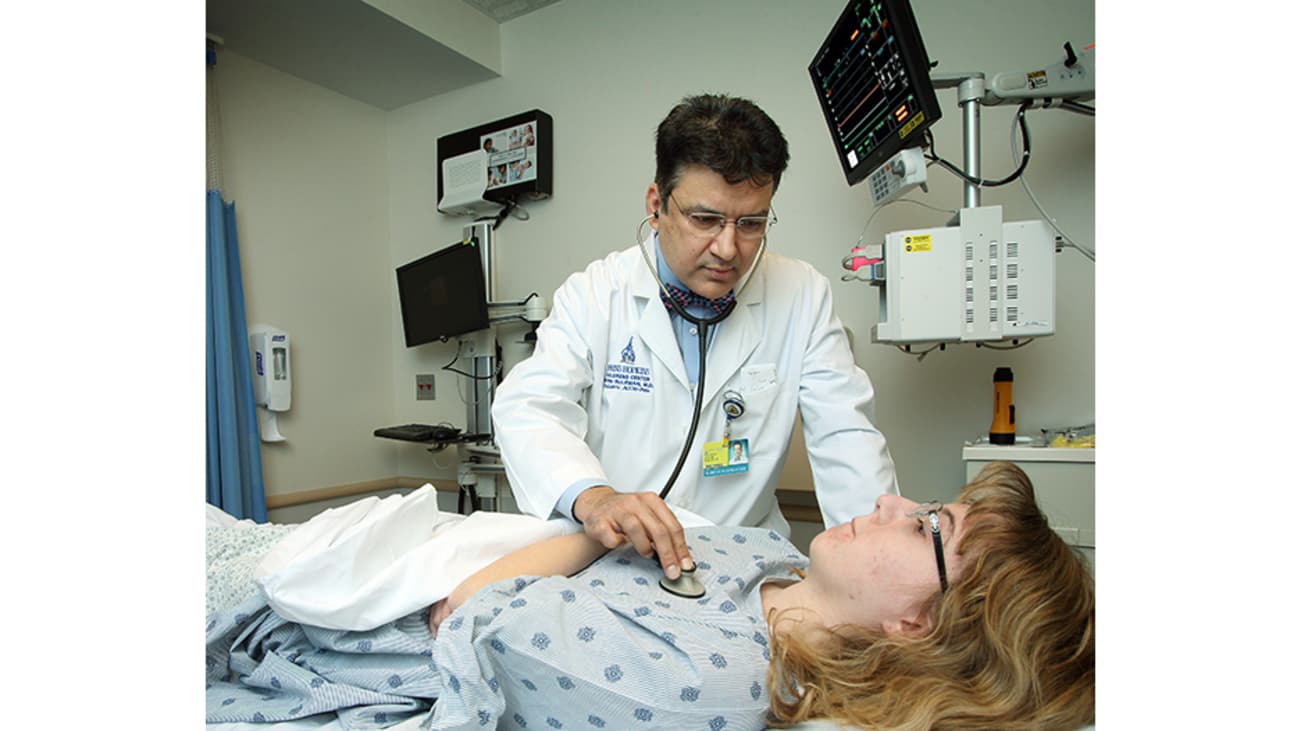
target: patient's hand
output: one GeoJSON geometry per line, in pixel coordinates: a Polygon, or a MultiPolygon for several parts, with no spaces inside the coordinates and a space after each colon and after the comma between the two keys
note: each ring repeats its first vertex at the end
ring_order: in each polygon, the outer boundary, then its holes
{"type": "Polygon", "coordinates": [[[436,638],[439,626],[445,618],[451,614],[455,608],[449,600],[449,598],[444,598],[431,606],[429,616],[429,626],[432,636],[436,638]]]}

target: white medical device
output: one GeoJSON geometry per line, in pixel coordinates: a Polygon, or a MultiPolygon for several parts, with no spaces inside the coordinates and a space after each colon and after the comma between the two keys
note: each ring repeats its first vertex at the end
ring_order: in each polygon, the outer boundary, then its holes
{"type": "Polygon", "coordinates": [[[265,442],[285,442],[285,437],[278,431],[277,412],[287,412],[291,404],[291,377],[290,340],[287,332],[269,325],[254,325],[249,332],[250,346],[253,362],[253,383],[254,399],[257,409],[261,439],[265,442]]]}
{"type": "Polygon", "coordinates": [[[965,342],[993,341],[1052,335],[1055,322],[1055,241],[1049,226],[1043,221],[1003,222],[1001,206],[961,209],[958,226],[904,230],[887,234],[880,254],[883,261],[872,268],[872,284],[880,286],[879,321],[871,330],[873,343],[965,342]]]}
{"type": "MultiPolygon", "coordinates": [[[[979,106],[1012,103],[1059,108],[1087,115],[1093,111],[1078,102],[1095,98],[1096,62],[1091,49],[1076,56],[1068,43],[1065,61],[1036,70],[996,74],[987,87],[983,73],[933,74],[931,80],[935,88],[957,88],[963,113],[964,169],[966,176],[962,209],[947,227],[895,231],[886,235],[883,244],[868,249],[863,261],[871,264],[856,276],[879,288],[879,321],[872,329],[872,342],[905,346],[918,343],[951,343],[1015,341],[1053,335],[1055,326],[1055,255],[1059,248],[1056,236],[1046,221],[1004,222],[1001,206],[981,206],[980,159],[979,106]]],[[[920,149],[912,148],[897,154],[868,177],[875,206],[880,206],[927,182],[920,149]]],[[[846,256],[845,268],[853,268],[846,256]]]]}
{"type": "Polygon", "coordinates": [[[1092,45],[1078,54],[1065,42],[1065,57],[1058,62],[1024,71],[997,74],[987,84],[984,72],[935,73],[908,0],[878,0],[869,4],[849,0],[808,67],[838,160],[850,186],[866,180],[877,210],[918,186],[927,191],[927,164],[940,164],[964,181],[962,207],[946,227],[903,230],[886,234],[883,242],[864,245],[861,238],[841,264],[854,274],[843,278],[867,281],[879,289],[879,320],[872,330],[873,342],[896,345],[910,352],[911,344],[1012,341],[1011,347],[1055,331],[1055,259],[1058,244],[1048,221],[1005,222],[1001,206],[981,206],[981,188],[1007,184],[1023,175],[1031,154],[1025,111],[1032,108],[1056,107],[1092,116],[1093,108],[1080,103],[1095,97],[1096,69],[1092,45]],[[1023,145],[1018,168],[1004,179],[985,179],[981,174],[980,106],[1018,103],[1016,119],[1023,145]],[[956,87],[962,115],[963,159],[961,169],[936,154],[930,130],[943,113],[934,90],[956,87]]]}

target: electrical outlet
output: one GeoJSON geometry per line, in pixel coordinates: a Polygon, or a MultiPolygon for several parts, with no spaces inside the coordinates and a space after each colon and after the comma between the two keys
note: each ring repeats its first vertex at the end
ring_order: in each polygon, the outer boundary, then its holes
{"type": "Polygon", "coordinates": [[[416,400],[435,400],[435,382],[433,374],[416,375],[416,400]]]}

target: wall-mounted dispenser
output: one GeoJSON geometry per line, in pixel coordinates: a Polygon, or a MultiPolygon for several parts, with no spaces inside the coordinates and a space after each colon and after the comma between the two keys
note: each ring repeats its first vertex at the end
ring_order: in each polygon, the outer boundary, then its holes
{"type": "Polygon", "coordinates": [[[286,438],[278,431],[277,412],[288,412],[291,402],[291,379],[290,340],[287,332],[269,325],[254,325],[249,332],[251,350],[253,361],[253,381],[254,401],[257,406],[260,436],[263,442],[283,442],[286,438]]]}

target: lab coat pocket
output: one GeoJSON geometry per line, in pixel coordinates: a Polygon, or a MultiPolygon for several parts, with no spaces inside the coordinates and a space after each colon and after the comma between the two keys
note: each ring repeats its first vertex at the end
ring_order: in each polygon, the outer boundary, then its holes
{"type": "MultiPolygon", "coordinates": [[[[775,364],[758,364],[743,367],[734,380],[732,387],[743,400],[746,414],[743,418],[751,429],[772,416],[774,405],[780,392],[775,364]]],[[[735,422],[740,427],[740,419],[735,422]]]]}
{"type": "Polygon", "coordinates": [[[778,452],[784,453],[783,449],[776,448],[774,440],[789,434],[789,399],[783,397],[775,366],[771,364],[744,366],[723,389],[724,399],[729,392],[739,397],[743,406],[743,413],[731,421],[730,438],[734,440],[747,440],[750,464],[770,458],[778,452]]]}
{"type": "Polygon", "coordinates": [[[763,393],[776,388],[778,384],[775,364],[756,364],[743,367],[739,386],[744,394],[755,395],[763,393]]]}

